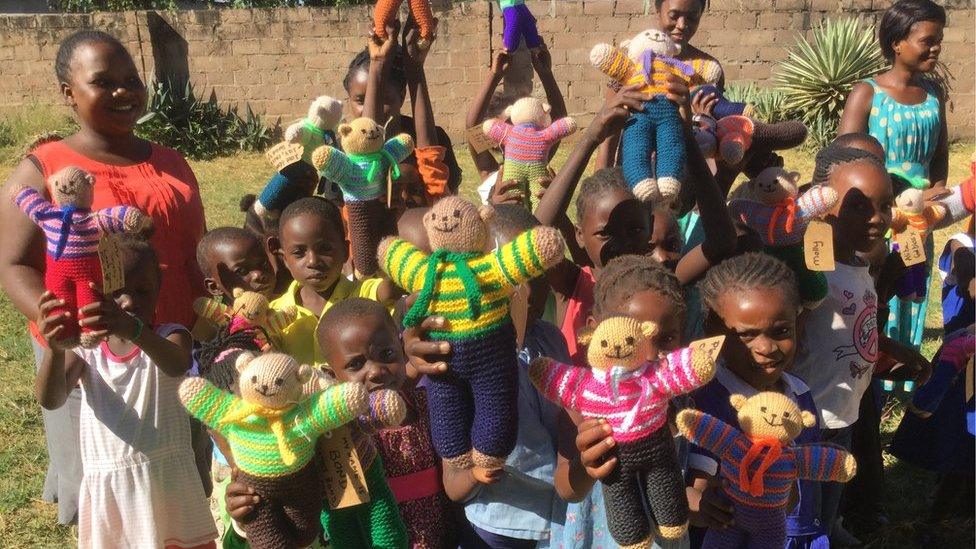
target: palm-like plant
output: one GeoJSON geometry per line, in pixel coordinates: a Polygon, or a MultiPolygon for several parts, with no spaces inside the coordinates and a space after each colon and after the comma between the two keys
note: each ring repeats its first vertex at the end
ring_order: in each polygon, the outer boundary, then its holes
{"type": "Polygon", "coordinates": [[[827,19],[815,28],[809,41],[802,36],[798,38],[795,48],[789,52],[789,58],[783,61],[774,77],[774,82],[785,95],[783,107],[800,114],[807,123],[820,119],[838,117],[854,84],[883,70],[887,64],[881,52],[872,28],[855,19],[831,20],[827,19]]]}

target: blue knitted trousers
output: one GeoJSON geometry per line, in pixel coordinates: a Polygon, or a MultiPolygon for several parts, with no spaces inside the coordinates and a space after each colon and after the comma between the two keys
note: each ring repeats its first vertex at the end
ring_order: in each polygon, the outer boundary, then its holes
{"type": "Polygon", "coordinates": [[[484,455],[504,459],[514,449],[517,433],[518,368],[515,329],[509,321],[502,326],[472,339],[450,340],[451,350],[447,373],[428,377],[427,393],[432,441],[436,451],[442,458],[449,459],[467,454],[473,448],[484,455]]]}
{"type": "Polygon", "coordinates": [[[624,178],[629,188],[633,189],[642,180],[654,178],[655,172],[651,154],[657,151],[656,166],[657,178],[670,177],[680,180],[686,161],[685,143],[677,105],[663,96],[659,95],[644,103],[644,111],[633,113],[623,132],[622,141],[622,166],[624,178]]]}
{"type": "Polygon", "coordinates": [[[702,545],[702,549],[736,549],[740,548],[757,549],[782,549],[786,543],[786,523],[785,508],[763,508],[748,506],[730,498],[734,511],[735,526],[723,530],[709,529],[706,534],[702,545]]]}

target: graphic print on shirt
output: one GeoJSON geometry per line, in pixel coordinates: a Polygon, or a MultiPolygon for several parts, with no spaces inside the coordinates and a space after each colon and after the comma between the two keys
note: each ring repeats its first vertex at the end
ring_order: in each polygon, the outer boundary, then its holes
{"type": "Polygon", "coordinates": [[[839,361],[844,358],[855,357],[849,363],[851,378],[861,379],[871,368],[878,358],[877,299],[876,293],[867,289],[859,302],[852,291],[844,290],[843,295],[847,301],[841,309],[841,314],[845,317],[853,318],[852,344],[839,346],[834,349],[835,360],[839,361]]]}

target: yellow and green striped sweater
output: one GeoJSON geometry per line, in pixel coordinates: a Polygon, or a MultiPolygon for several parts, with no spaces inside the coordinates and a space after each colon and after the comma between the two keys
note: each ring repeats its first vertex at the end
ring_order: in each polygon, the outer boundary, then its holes
{"type": "MultiPolygon", "coordinates": [[[[445,261],[435,266],[438,271],[428,314],[444,316],[450,323],[450,331],[430,333],[432,339],[457,340],[480,335],[495,329],[509,321],[509,298],[516,286],[543,274],[554,262],[552,251],[539,249],[539,229],[532,229],[521,234],[513,240],[490,253],[473,257],[466,262],[474,274],[481,292],[480,312],[474,312],[469,305],[468,294],[454,264],[445,261]]],[[[394,283],[410,292],[422,291],[430,264],[429,256],[405,240],[396,239],[386,249],[382,264],[394,283]]],[[[555,259],[562,258],[560,249],[555,259]]]]}
{"type": "Polygon", "coordinates": [[[190,414],[226,437],[232,449],[237,465],[245,474],[261,477],[278,477],[297,472],[314,457],[318,436],[356,419],[362,410],[351,408],[347,403],[358,400],[349,393],[365,391],[361,386],[347,383],[328,388],[295,405],[279,416],[284,428],[284,440],[296,460],[286,465],[282,458],[277,437],[273,431],[268,417],[259,411],[236,422],[221,422],[222,418],[235,413],[242,407],[251,406],[241,398],[224,391],[197,377],[202,383],[197,382],[198,390],[183,403],[190,414]]]}

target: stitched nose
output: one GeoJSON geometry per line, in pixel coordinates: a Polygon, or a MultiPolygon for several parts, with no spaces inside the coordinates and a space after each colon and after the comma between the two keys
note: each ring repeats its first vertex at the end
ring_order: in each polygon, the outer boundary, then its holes
{"type": "Polygon", "coordinates": [[[615,345],[614,347],[617,354],[620,354],[621,348],[621,346],[619,345],[615,345]]]}
{"type": "Polygon", "coordinates": [[[265,384],[264,384],[260,387],[262,387],[262,392],[267,392],[268,386],[265,384]]]}

